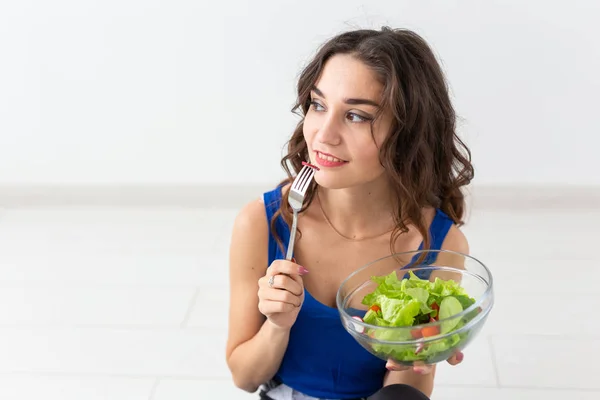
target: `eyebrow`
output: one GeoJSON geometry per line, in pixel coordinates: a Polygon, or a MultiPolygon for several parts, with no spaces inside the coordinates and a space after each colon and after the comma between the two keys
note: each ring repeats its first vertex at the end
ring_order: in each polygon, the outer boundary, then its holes
{"type": "MultiPolygon", "coordinates": [[[[348,98],[344,99],[345,104],[356,105],[361,105],[361,104],[373,106],[379,108],[381,107],[378,103],[372,100],[367,99],[355,98],[348,98]]],[[[314,91],[317,95],[321,97],[326,98],[322,91],[315,86],[313,86],[312,91],[314,91]]]]}

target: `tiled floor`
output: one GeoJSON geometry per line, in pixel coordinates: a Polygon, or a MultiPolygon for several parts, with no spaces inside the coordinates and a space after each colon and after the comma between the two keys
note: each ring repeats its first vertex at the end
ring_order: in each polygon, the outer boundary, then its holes
{"type": "MultiPolygon", "coordinates": [[[[227,252],[230,229],[236,210],[225,209],[161,208],[31,208],[3,210],[0,215],[0,394],[0,399],[125,400],[251,399],[257,397],[235,389],[230,381],[224,358],[227,298],[227,252]],[[208,305],[209,300],[222,306],[208,305]]],[[[519,211],[511,210],[476,210],[464,229],[470,240],[472,252],[490,266],[496,279],[497,304],[484,331],[466,352],[466,360],[460,367],[440,366],[434,400],[449,399],[600,399],[600,380],[596,380],[600,350],[598,281],[600,273],[595,247],[600,239],[600,210],[577,212],[562,210],[519,211]]]]}

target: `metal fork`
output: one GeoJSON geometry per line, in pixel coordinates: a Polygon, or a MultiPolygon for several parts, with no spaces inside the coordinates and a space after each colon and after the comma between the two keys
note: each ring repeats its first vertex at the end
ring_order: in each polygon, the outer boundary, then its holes
{"type": "Polygon", "coordinates": [[[288,202],[293,211],[293,219],[287,251],[286,260],[291,260],[293,253],[297,227],[298,212],[301,210],[307,190],[314,176],[315,171],[312,167],[305,165],[300,171],[294,181],[288,196],[288,202]]]}

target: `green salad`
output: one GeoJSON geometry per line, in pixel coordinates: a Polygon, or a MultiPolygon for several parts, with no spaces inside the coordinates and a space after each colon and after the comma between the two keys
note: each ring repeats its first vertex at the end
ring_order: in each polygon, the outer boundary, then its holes
{"type": "Polygon", "coordinates": [[[456,334],[443,336],[436,341],[433,337],[457,331],[478,314],[478,309],[460,318],[451,318],[476,302],[454,280],[444,280],[437,278],[433,282],[421,279],[409,270],[409,277],[399,280],[395,271],[388,275],[371,278],[378,286],[376,290],[363,298],[362,303],[370,308],[363,317],[364,322],[375,326],[404,327],[416,326],[413,330],[367,330],[365,334],[382,341],[410,341],[414,339],[414,345],[373,344],[373,351],[384,354],[397,360],[409,362],[418,360],[436,362],[468,336],[468,332],[460,332],[456,334]],[[426,325],[443,319],[440,325],[426,325]],[[424,338],[432,338],[425,343],[424,338]]]}

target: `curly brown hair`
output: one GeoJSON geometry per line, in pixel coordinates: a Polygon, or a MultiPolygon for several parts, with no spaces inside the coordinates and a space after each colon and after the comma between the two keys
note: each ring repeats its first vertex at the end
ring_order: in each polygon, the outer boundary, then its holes
{"type": "MultiPolygon", "coordinates": [[[[456,133],[456,114],[452,104],[444,74],[433,52],[422,37],[409,30],[384,27],[380,30],[357,30],[343,33],[327,41],[301,73],[297,86],[297,102],[291,111],[300,115],[301,119],[288,142],[287,153],[280,162],[288,176],[280,185],[291,183],[302,167],[302,161],[309,160],[308,148],[303,135],[303,123],[311,102],[310,93],[320,76],[327,61],[336,54],[348,54],[361,61],[376,73],[384,87],[380,113],[384,110],[390,110],[393,117],[392,129],[380,149],[380,161],[392,183],[392,189],[397,202],[393,213],[395,225],[390,244],[390,250],[394,254],[394,244],[401,233],[407,232],[409,224],[413,224],[424,238],[424,249],[430,248],[430,239],[422,211],[424,207],[440,208],[458,225],[462,225],[466,202],[461,187],[469,184],[474,175],[470,151],[456,133]]],[[[275,221],[280,216],[291,226],[291,210],[286,201],[282,201],[280,207],[271,220],[271,229],[278,244],[283,250],[283,245],[275,227],[275,221]]],[[[303,211],[311,204],[316,192],[314,184],[308,192],[303,211]]],[[[289,185],[283,191],[283,199],[287,198],[289,185]]]]}

